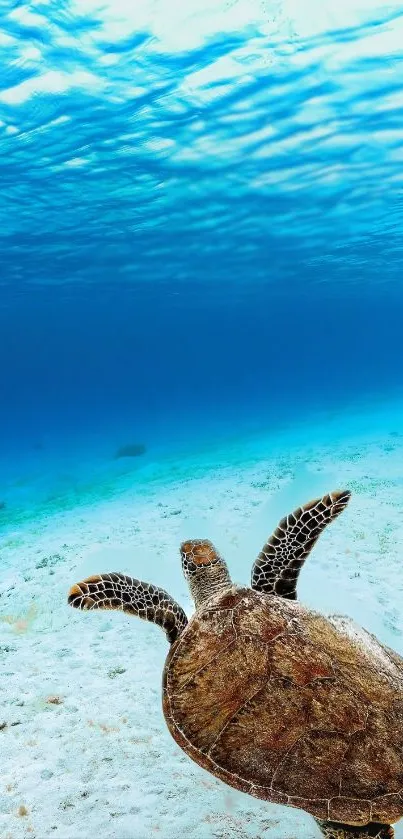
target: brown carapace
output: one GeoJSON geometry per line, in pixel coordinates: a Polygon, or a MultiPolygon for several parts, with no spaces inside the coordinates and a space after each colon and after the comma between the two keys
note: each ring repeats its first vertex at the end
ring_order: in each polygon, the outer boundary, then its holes
{"type": "Polygon", "coordinates": [[[391,839],[394,834],[392,824],[403,816],[403,660],[345,617],[325,618],[295,601],[299,569],[322,531],[347,506],[350,492],[335,492],[302,507],[281,521],[254,564],[251,588],[233,586],[226,564],[209,541],[189,540],[181,546],[182,566],[197,608],[189,623],[182,609],[165,591],[117,573],[103,574],[73,586],[69,596],[70,605],[85,609],[116,608],[157,623],[165,629],[171,645],[163,673],[163,709],[168,728],[178,744],[199,765],[229,785],[264,800],[303,809],[313,816],[326,839],[391,839]]]}

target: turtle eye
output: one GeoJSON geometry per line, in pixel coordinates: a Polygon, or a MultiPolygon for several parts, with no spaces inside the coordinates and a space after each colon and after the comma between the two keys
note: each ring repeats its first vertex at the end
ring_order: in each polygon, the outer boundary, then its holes
{"type": "Polygon", "coordinates": [[[220,556],[210,541],[206,540],[189,540],[181,544],[181,553],[184,570],[191,571],[198,567],[211,565],[220,561],[220,556]]]}

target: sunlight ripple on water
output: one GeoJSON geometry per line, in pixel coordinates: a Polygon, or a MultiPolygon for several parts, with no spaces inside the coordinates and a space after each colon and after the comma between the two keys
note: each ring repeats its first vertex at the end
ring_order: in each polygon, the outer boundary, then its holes
{"type": "Polygon", "coordinates": [[[395,279],[402,246],[401,223],[403,85],[401,79],[403,20],[397,5],[380,14],[375,4],[306,4],[252,2],[171,4],[165,1],[136,3],[89,0],[62,4],[13,2],[3,16],[1,33],[0,142],[7,163],[2,172],[0,255],[4,282],[25,283],[101,282],[113,274],[115,281],[217,279],[243,284],[246,269],[254,282],[273,279],[280,268],[283,280],[298,282],[302,267],[309,268],[303,282],[321,282],[324,262],[328,281],[360,282],[366,252],[365,281],[387,282],[395,279]]]}

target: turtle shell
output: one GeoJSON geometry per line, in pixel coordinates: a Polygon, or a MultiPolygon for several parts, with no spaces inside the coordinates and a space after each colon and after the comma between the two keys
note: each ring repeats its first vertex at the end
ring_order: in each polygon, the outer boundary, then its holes
{"type": "Polygon", "coordinates": [[[321,819],[355,825],[396,822],[403,814],[403,659],[347,620],[324,617],[292,601],[234,586],[204,610],[197,612],[169,652],[163,679],[163,707],[167,725],[174,739],[195,762],[231,786],[264,800],[300,808],[321,819]]]}

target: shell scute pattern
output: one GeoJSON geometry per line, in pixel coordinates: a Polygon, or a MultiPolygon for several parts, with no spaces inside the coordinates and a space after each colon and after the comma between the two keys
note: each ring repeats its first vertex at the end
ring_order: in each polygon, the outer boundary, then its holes
{"type": "Polygon", "coordinates": [[[164,676],[166,690],[171,694],[175,694],[181,691],[190,681],[199,672],[209,665],[231,645],[235,642],[236,638],[233,622],[232,610],[224,610],[210,613],[208,621],[204,619],[203,615],[195,615],[191,623],[191,633],[188,632],[189,626],[182,634],[178,642],[171,651],[169,656],[172,663],[172,668],[165,667],[164,676]]]}
{"type": "Polygon", "coordinates": [[[299,686],[305,686],[318,679],[334,679],[334,673],[330,656],[315,647],[298,634],[288,633],[274,640],[270,649],[270,662],[272,672],[280,677],[287,678],[299,686]]]}
{"type": "Polygon", "coordinates": [[[268,658],[266,646],[246,639],[241,652],[235,641],[214,658],[213,662],[198,672],[174,697],[175,717],[181,729],[186,730],[189,741],[203,753],[209,753],[215,743],[238,712],[240,703],[247,704],[264,685],[267,680],[268,658]],[[216,674],[222,670],[222,679],[216,674]],[[222,660],[225,656],[225,667],[222,660]]]}
{"type": "Polygon", "coordinates": [[[195,761],[232,786],[267,800],[302,808],[318,818],[364,825],[371,820],[390,823],[392,814],[397,818],[403,816],[403,801],[398,792],[403,788],[403,767],[400,760],[403,752],[402,679],[394,663],[390,663],[400,678],[391,681],[386,658],[373,661],[361,646],[326,619],[289,600],[273,597],[249,590],[233,588],[193,619],[172,649],[166,664],[163,703],[168,726],[175,739],[195,761]]]}
{"type": "MultiPolygon", "coordinates": [[[[304,736],[305,728],[302,704],[293,685],[280,685],[273,683],[264,687],[249,703],[242,706],[231,724],[217,741],[211,755],[217,765],[222,765],[234,775],[247,778],[250,783],[257,787],[265,787],[265,798],[270,798],[270,790],[275,772],[283,755],[289,751],[300,737],[304,736]],[[250,747],[252,741],[254,745],[252,751],[250,747]],[[280,692],[275,694],[279,686],[280,692]]],[[[287,797],[287,792],[276,786],[276,790],[287,797]]]]}
{"type": "Polygon", "coordinates": [[[403,798],[401,794],[395,793],[377,797],[373,802],[372,800],[372,807],[371,818],[376,822],[383,823],[396,821],[402,816],[403,798]]]}
{"type": "Polygon", "coordinates": [[[342,796],[337,796],[329,801],[329,816],[330,820],[338,822],[349,822],[352,813],[354,813],[354,820],[359,823],[366,824],[370,822],[372,817],[371,815],[372,809],[370,800],[360,799],[356,799],[352,797],[346,798],[342,796]]]}
{"type": "Polygon", "coordinates": [[[225,601],[228,608],[233,608],[233,623],[237,636],[241,637],[252,636],[266,643],[270,643],[276,638],[284,635],[292,617],[289,609],[282,609],[280,604],[280,608],[274,610],[270,608],[270,597],[262,596],[247,589],[239,589],[236,593],[229,595],[225,601]],[[254,608],[257,596],[260,600],[260,609],[254,608]]]}
{"type": "Polygon", "coordinates": [[[297,796],[309,799],[325,798],[330,799],[339,794],[340,782],[340,768],[348,748],[343,733],[330,733],[319,730],[311,730],[303,735],[288,752],[276,770],[273,780],[273,785],[290,796],[290,798],[297,796]]]}

